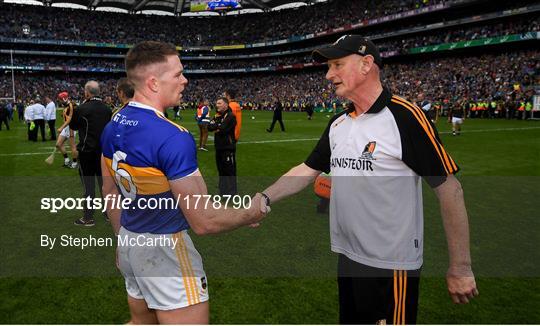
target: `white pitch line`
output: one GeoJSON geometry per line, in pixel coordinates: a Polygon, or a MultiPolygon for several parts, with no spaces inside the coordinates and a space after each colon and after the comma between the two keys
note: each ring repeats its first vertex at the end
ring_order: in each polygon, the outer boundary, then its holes
{"type": "Polygon", "coordinates": [[[299,139],[285,139],[273,140],[253,141],[241,141],[237,143],[239,144],[253,144],[270,143],[274,143],[291,142],[310,141],[319,140],[319,138],[303,138],[299,139]]]}
{"type": "MultiPolygon", "coordinates": [[[[491,132],[496,131],[494,132],[502,131],[506,131],[525,130],[531,130],[540,129],[540,125],[539,127],[532,127],[512,128],[502,128],[486,129],[482,129],[462,130],[461,133],[472,133],[487,132],[491,132]]],[[[451,131],[446,131],[442,132],[439,132],[439,134],[450,134],[453,132],[451,131]]]]}
{"type": "MultiPolygon", "coordinates": [[[[272,120],[273,119],[262,119],[255,121],[254,120],[256,119],[247,119],[247,121],[242,123],[250,124],[251,123],[262,123],[271,124],[272,120]]],[[[307,119],[295,119],[287,120],[289,119],[283,120],[284,124],[291,122],[308,122],[310,121],[306,118],[307,119]]],[[[329,120],[329,118],[325,119],[328,120],[329,120]]],[[[322,122],[326,122],[328,121],[324,121],[322,122]]],[[[314,121],[316,120],[311,120],[314,121]]],[[[244,119],[246,119],[245,117],[244,119]]]]}
{"type": "MultiPolygon", "coordinates": [[[[238,143],[239,145],[244,144],[253,144],[276,143],[296,142],[307,141],[315,141],[320,139],[318,138],[299,138],[297,139],[280,139],[272,140],[250,141],[242,141],[238,143]]],[[[540,129],[540,126],[538,127],[509,128],[482,129],[462,130],[461,133],[469,133],[492,132],[508,131],[525,130],[533,130],[540,129]]],[[[0,157],[9,156],[18,156],[41,155],[50,155],[50,151],[46,152],[42,152],[20,153],[14,153],[0,154],[0,157]]],[[[443,132],[439,132],[439,134],[451,134],[451,131],[445,131],[443,132]]],[[[213,146],[213,144],[208,144],[209,146],[213,146]]]]}
{"type": "Polygon", "coordinates": [[[52,153],[50,152],[36,152],[34,153],[16,153],[0,154],[0,156],[21,156],[38,155],[49,155],[52,153]]]}

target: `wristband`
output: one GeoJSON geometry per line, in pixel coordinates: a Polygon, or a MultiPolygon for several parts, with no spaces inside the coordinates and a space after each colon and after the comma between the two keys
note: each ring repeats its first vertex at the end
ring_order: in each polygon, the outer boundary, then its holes
{"type": "Polygon", "coordinates": [[[266,204],[266,206],[270,206],[271,205],[271,201],[269,196],[267,194],[263,193],[260,194],[265,198],[266,204]]]}

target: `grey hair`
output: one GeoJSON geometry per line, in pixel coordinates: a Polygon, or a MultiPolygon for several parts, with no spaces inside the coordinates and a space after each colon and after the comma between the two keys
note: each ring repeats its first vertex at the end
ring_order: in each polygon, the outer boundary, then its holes
{"type": "Polygon", "coordinates": [[[99,84],[97,81],[91,80],[86,83],[84,88],[86,92],[88,92],[89,95],[94,96],[99,96],[100,94],[100,89],[99,84]]]}

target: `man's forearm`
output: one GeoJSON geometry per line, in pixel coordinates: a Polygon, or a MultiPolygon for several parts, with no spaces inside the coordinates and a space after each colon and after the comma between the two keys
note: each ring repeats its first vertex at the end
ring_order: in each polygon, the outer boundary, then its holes
{"type": "Polygon", "coordinates": [[[119,200],[123,197],[119,196],[118,190],[112,176],[111,177],[111,172],[105,161],[105,159],[102,154],[100,165],[101,167],[103,184],[102,185],[102,195],[105,200],[105,207],[112,227],[115,235],[118,235],[120,226],[121,209],[115,208],[112,201],[109,201],[109,198],[115,198],[119,200]]]}
{"type": "Polygon", "coordinates": [[[196,234],[200,235],[220,233],[258,222],[263,217],[266,212],[261,209],[262,196],[258,193],[251,201],[251,205],[242,209],[226,209],[225,203],[220,207],[215,208],[213,203],[203,202],[199,201],[201,197],[207,195],[207,188],[203,178],[197,169],[191,176],[170,181],[171,191],[175,197],[182,196],[185,200],[180,200],[179,205],[191,228],[196,234]]]}
{"type": "Polygon", "coordinates": [[[282,199],[295,194],[299,192],[312,183],[320,171],[314,170],[303,163],[288,171],[286,174],[281,177],[272,185],[263,191],[271,200],[272,204],[282,199]]]}
{"type": "Polygon", "coordinates": [[[470,244],[468,218],[465,206],[462,188],[458,180],[453,176],[448,178],[446,182],[437,188],[436,192],[440,202],[441,213],[446,234],[448,246],[450,267],[448,272],[457,273],[468,273],[471,269],[470,244]]]}
{"type": "MultiPolygon", "coordinates": [[[[206,215],[202,223],[195,224],[191,225],[194,232],[200,235],[215,234],[230,231],[238,228],[247,225],[257,222],[247,209],[240,209],[226,208],[228,209],[210,210],[202,213],[206,215]]],[[[258,205],[258,203],[251,202],[251,205],[258,205]]]]}
{"type": "Polygon", "coordinates": [[[109,208],[108,206],[107,211],[107,216],[108,216],[115,235],[118,235],[121,224],[120,225],[121,211],[123,210],[116,208],[109,208]]]}
{"type": "Polygon", "coordinates": [[[120,225],[121,213],[122,209],[114,207],[113,203],[108,200],[108,198],[116,198],[117,201],[122,198],[118,193],[115,187],[113,188],[106,189],[104,184],[103,191],[103,197],[105,200],[106,207],[106,212],[112,227],[115,235],[118,235],[121,224],[120,225]]]}

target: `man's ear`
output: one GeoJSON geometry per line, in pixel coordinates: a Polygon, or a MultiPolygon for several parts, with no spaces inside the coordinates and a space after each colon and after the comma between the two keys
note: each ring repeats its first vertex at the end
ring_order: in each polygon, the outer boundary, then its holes
{"type": "Polygon", "coordinates": [[[147,88],[151,90],[152,92],[157,93],[159,88],[158,84],[159,84],[158,80],[155,76],[151,75],[145,80],[145,84],[147,88]]]}
{"type": "Polygon", "coordinates": [[[367,75],[372,68],[374,63],[374,57],[371,55],[368,55],[361,57],[362,64],[361,71],[362,74],[367,75]]]}

